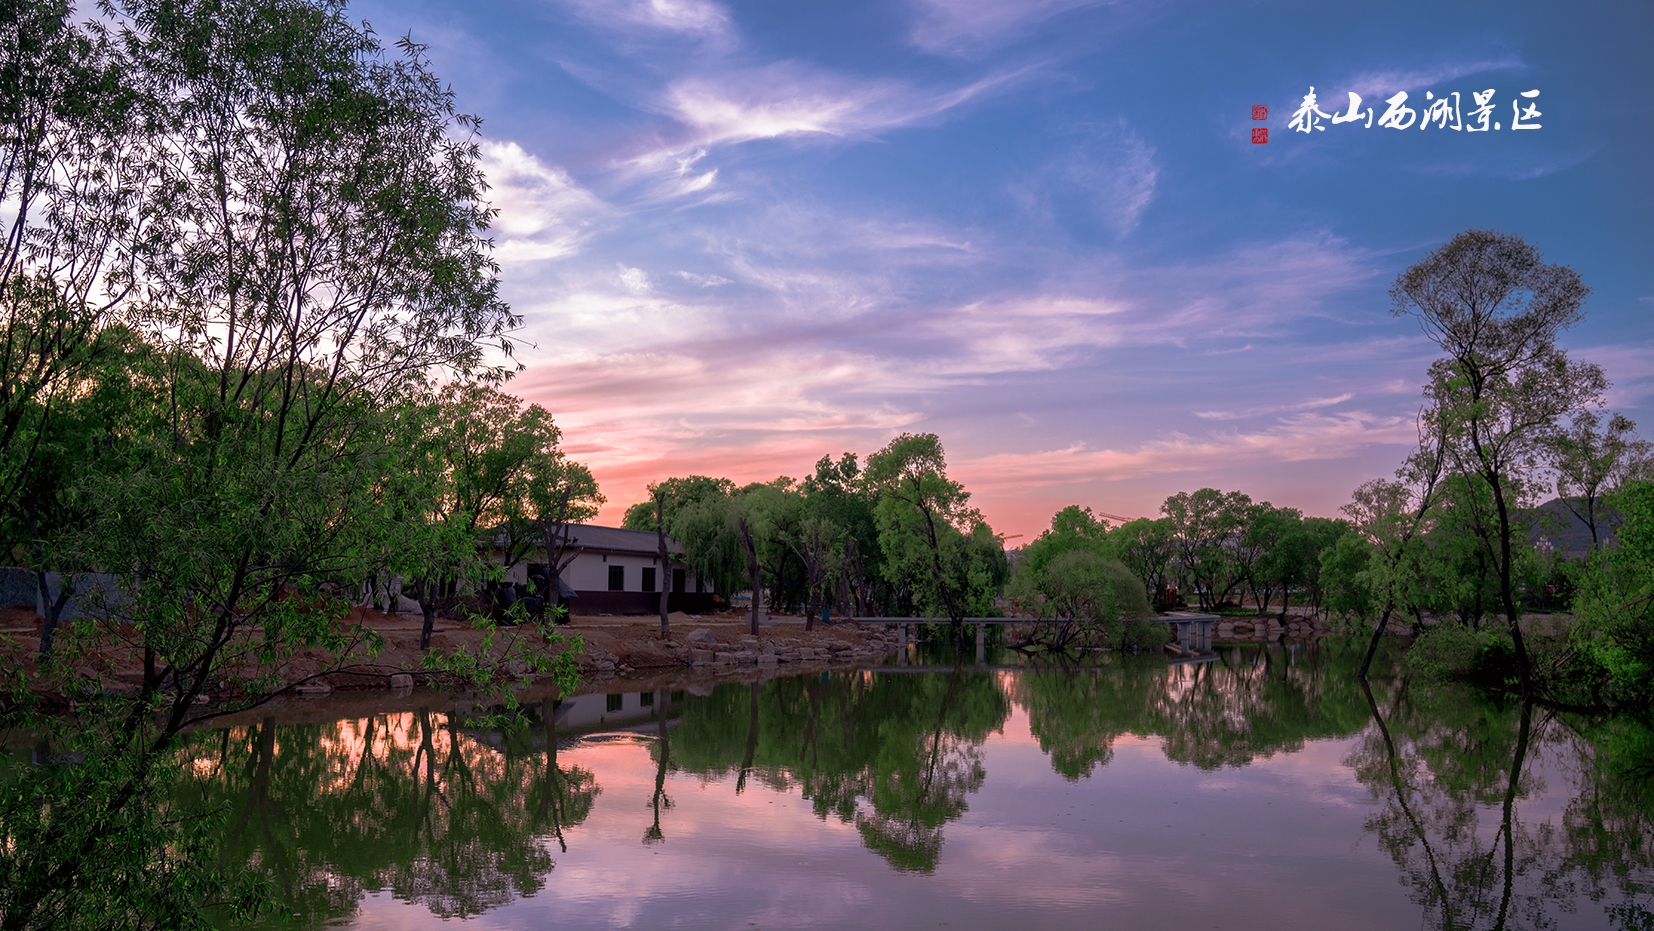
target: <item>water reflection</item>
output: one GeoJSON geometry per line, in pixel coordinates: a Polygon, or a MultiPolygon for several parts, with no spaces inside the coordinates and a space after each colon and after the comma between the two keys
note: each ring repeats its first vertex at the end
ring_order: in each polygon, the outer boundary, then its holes
{"type": "Polygon", "coordinates": [[[1367,707],[1351,665],[1357,645],[1332,642],[1316,649],[1259,645],[1223,648],[1213,662],[1171,665],[1155,658],[1120,656],[1086,669],[1052,669],[1018,675],[1013,693],[1028,710],[1031,728],[1056,771],[1072,781],[1086,777],[1110,759],[1113,740],[1126,733],[1163,738],[1166,758],[1208,770],[1241,765],[1279,753],[1300,750],[1308,740],[1354,734],[1369,722],[1367,707]]]}
{"type": "MultiPolygon", "coordinates": [[[[1097,862],[1139,862],[1185,886],[1249,895],[1202,839],[1126,833],[1127,816],[1183,804],[1201,838],[1234,824],[1252,864],[1286,863],[1303,848],[1305,820],[1330,790],[1282,790],[1283,774],[1305,773],[1349,799],[1348,827],[1330,832],[1330,849],[1352,852],[1317,862],[1327,888],[1363,888],[1374,927],[1407,921],[1445,929],[1554,927],[1565,913],[1572,925],[1654,929],[1648,902],[1654,876],[1653,729],[1638,719],[1591,719],[1537,706],[1491,702],[1467,690],[1422,687],[1386,672],[1368,689],[1352,675],[1361,650],[1329,643],[1317,649],[1260,646],[1226,649],[1212,662],[1174,667],[1154,658],[1114,657],[1080,669],[961,668],[796,676],[682,693],[673,682],[633,694],[581,696],[531,707],[531,726],[506,733],[466,730],[456,716],[427,708],[314,724],[281,724],[270,718],[192,738],[179,803],[228,810],[223,849],[227,869],[263,871],[306,928],[349,918],[373,895],[415,905],[434,918],[465,918],[530,900],[576,901],[600,864],[671,850],[740,860],[747,876],[791,871],[754,838],[804,836],[798,823],[761,824],[767,806],[792,796],[821,828],[806,845],[850,843],[876,855],[890,883],[937,883],[867,888],[862,895],[936,895],[936,907],[969,906],[947,875],[950,860],[980,885],[997,864],[1029,868],[1003,849],[1075,847],[1097,862]],[[590,829],[603,781],[621,789],[623,834],[590,829]],[[1080,828],[1080,801],[1100,796],[1137,800],[1080,828]],[[585,856],[584,873],[559,880],[558,861],[585,856]],[[1270,803],[1294,821],[1277,827],[1255,814],[1270,803]]],[[[1107,889],[1108,899],[1166,909],[1149,887],[1107,889]]],[[[1282,920],[1265,906],[1240,924],[1273,928],[1282,920]]],[[[1076,912],[1071,921],[1048,915],[1036,924],[1089,926],[1096,915],[1076,912]]],[[[503,927],[538,927],[542,916],[497,919],[503,927]]],[[[738,893],[739,884],[702,891],[714,897],[738,893]]]]}
{"type": "Polygon", "coordinates": [[[1005,721],[1011,706],[994,673],[959,669],[948,673],[798,676],[774,680],[763,686],[721,686],[710,696],[687,706],[677,738],[676,769],[712,780],[734,772],[737,793],[754,777],[775,790],[797,786],[819,816],[855,825],[866,845],[902,871],[933,871],[942,847],[944,825],[966,812],[968,795],[980,788],[985,777],[980,744],[1005,721]]]}
{"type": "Polygon", "coordinates": [[[187,803],[231,811],[222,848],[227,868],[267,872],[283,900],[305,927],[315,927],[353,912],[364,893],[387,891],[443,917],[468,917],[540,890],[554,864],[546,839],[565,849],[564,831],[586,819],[600,790],[591,771],[559,765],[549,726],[512,735],[495,748],[459,728],[456,717],[423,710],[321,724],[278,725],[272,718],[195,739],[180,793],[187,803]]]}
{"type": "Polygon", "coordinates": [[[1607,901],[1605,912],[1615,928],[1654,929],[1654,911],[1650,911],[1651,829],[1648,784],[1637,776],[1600,765],[1600,748],[1589,739],[1590,725],[1529,703],[1495,704],[1463,691],[1409,689],[1405,680],[1366,692],[1372,723],[1347,761],[1380,806],[1365,824],[1390,856],[1431,926],[1445,928],[1555,927],[1555,915],[1574,900],[1607,901]],[[1562,818],[1553,818],[1543,803],[1548,789],[1536,763],[1572,782],[1562,818]]]}

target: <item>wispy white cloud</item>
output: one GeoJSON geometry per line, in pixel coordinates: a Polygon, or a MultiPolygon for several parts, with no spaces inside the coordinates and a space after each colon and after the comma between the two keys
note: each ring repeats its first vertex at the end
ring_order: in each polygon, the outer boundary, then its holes
{"type": "Polygon", "coordinates": [[[482,146],[481,166],[491,186],[489,198],[499,211],[493,227],[498,237],[497,254],[502,264],[529,263],[571,256],[593,235],[600,222],[614,213],[603,201],[574,181],[563,169],[545,164],[513,142],[488,142],[482,146]]]}
{"type": "Polygon", "coordinates": [[[646,294],[653,288],[648,275],[642,268],[628,267],[621,263],[618,278],[622,285],[629,291],[635,294],[646,294]]]}
{"type": "Polygon", "coordinates": [[[639,38],[675,35],[722,44],[732,44],[736,37],[731,16],[725,7],[711,0],[566,0],[568,6],[587,21],[629,37],[639,38]]]}
{"type": "MultiPolygon", "coordinates": [[[[1464,77],[1495,71],[1523,70],[1529,67],[1515,51],[1503,51],[1496,54],[1446,60],[1419,66],[1366,71],[1320,89],[1324,100],[1342,111],[1347,101],[1347,93],[1352,91],[1364,97],[1363,108],[1379,98],[1387,98],[1398,91],[1407,91],[1411,94],[1439,88],[1442,84],[1464,77]]],[[[1329,105],[1322,108],[1332,112],[1329,105]]]]}
{"type": "Polygon", "coordinates": [[[716,287],[732,283],[731,279],[718,275],[706,275],[694,273],[684,270],[679,270],[676,274],[684,280],[698,287],[705,288],[716,287]]]}
{"type": "Polygon", "coordinates": [[[1075,203],[1118,237],[1133,232],[1155,194],[1160,168],[1156,149],[1121,119],[1110,123],[1076,128],[1082,139],[1047,162],[1038,172],[1009,184],[1010,197],[1026,211],[1046,222],[1056,221],[1066,205],[1075,203]]]}
{"type": "Polygon", "coordinates": [[[1221,421],[1244,419],[1287,412],[1298,412],[1318,409],[1337,405],[1354,398],[1353,393],[1344,393],[1336,396],[1321,398],[1312,398],[1302,402],[1233,411],[1218,410],[1194,411],[1195,416],[1203,419],[1221,421]]]}
{"type": "Polygon", "coordinates": [[[1055,16],[1077,9],[1099,5],[1106,0],[976,0],[918,0],[914,4],[914,21],[910,37],[913,44],[931,53],[959,54],[1010,43],[1023,37],[1039,24],[1055,16]]]}
{"type": "Polygon", "coordinates": [[[821,135],[839,137],[872,133],[914,123],[962,105],[1025,76],[1031,69],[1023,68],[996,73],[956,88],[937,91],[890,79],[864,79],[815,68],[796,61],[783,61],[755,68],[734,69],[714,74],[691,74],[669,85],[660,107],[691,130],[692,140],[656,157],[674,161],[695,148],[793,136],[821,135]]]}
{"type": "Polygon", "coordinates": [[[1061,449],[1027,453],[1001,453],[958,463],[955,468],[974,487],[994,488],[1023,487],[1098,480],[1119,480],[1154,474],[1209,470],[1259,462],[1289,462],[1343,458],[1372,445],[1409,445],[1417,440],[1413,422],[1408,418],[1353,411],[1334,414],[1304,413],[1282,419],[1267,429],[1249,432],[1213,433],[1198,437],[1176,432],[1129,449],[1092,449],[1082,443],[1061,449]]]}

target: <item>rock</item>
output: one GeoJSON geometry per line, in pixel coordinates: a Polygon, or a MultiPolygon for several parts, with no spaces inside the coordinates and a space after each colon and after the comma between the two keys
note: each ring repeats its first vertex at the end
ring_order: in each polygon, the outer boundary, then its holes
{"type": "Polygon", "coordinates": [[[762,654],[757,657],[757,664],[762,665],[774,666],[778,664],[779,660],[776,654],[770,653],[768,654],[762,654]]]}
{"type": "Polygon", "coordinates": [[[772,642],[766,642],[761,652],[762,655],[777,655],[777,650],[776,645],[772,642]]]}
{"type": "Polygon", "coordinates": [[[715,663],[722,665],[734,664],[738,662],[739,653],[721,651],[716,653],[715,658],[715,663]]]}
{"type": "Polygon", "coordinates": [[[617,665],[613,662],[608,660],[599,660],[596,664],[596,668],[598,672],[602,673],[606,672],[611,673],[615,671],[617,665]]]}
{"type": "Polygon", "coordinates": [[[299,685],[293,688],[293,693],[300,697],[320,697],[328,695],[333,691],[332,687],[324,681],[316,680],[299,685]]]}
{"type": "Polygon", "coordinates": [[[704,665],[716,662],[717,655],[715,651],[710,649],[692,648],[690,652],[690,659],[692,664],[697,665],[704,665]]]}
{"type": "Polygon", "coordinates": [[[758,660],[758,654],[748,651],[744,651],[736,654],[737,662],[743,665],[752,665],[758,660]]]}
{"type": "Polygon", "coordinates": [[[700,628],[690,633],[686,639],[690,644],[706,649],[716,649],[717,643],[717,638],[710,629],[700,628]]]}
{"type": "Polygon", "coordinates": [[[414,680],[412,675],[407,673],[399,673],[390,676],[388,684],[390,689],[397,690],[411,690],[414,686],[414,680]]]}

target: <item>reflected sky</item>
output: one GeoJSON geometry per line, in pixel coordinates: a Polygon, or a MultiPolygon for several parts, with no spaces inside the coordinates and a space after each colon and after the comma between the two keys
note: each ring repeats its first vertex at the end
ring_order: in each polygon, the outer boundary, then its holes
{"type": "MultiPolygon", "coordinates": [[[[1497,927],[1503,898],[1503,927],[1532,927],[1535,908],[1558,928],[1633,927],[1648,915],[1646,893],[1617,917],[1608,910],[1654,878],[1642,840],[1651,806],[1643,790],[1607,789],[1585,727],[1535,708],[1523,740],[1518,709],[1433,694],[1394,680],[1375,685],[1373,705],[1388,717],[1389,745],[1368,718],[1337,736],[1285,737],[1247,762],[1176,762],[1167,750],[1181,738],[1151,732],[1155,726],[1210,732],[1213,726],[1178,715],[1277,714],[1245,671],[1269,667],[1279,684],[1301,680],[1290,705],[1309,708],[1306,732],[1349,718],[1348,674],[1339,661],[1276,654],[1269,665],[1238,654],[1191,685],[1161,666],[1055,673],[969,673],[945,690],[946,676],[842,676],[722,685],[710,696],[681,695],[622,730],[563,736],[554,761],[560,771],[591,773],[596,789],[561,838],[528,837],[555,862],[532,892],[472,910],[464,928],[1143,928],[1428,927],[1447,923],[1421,882],[1425,852],[1442,873],[1454,873],[1455,927],[1497,927]],[[1107,759],[1076,779],[1062,773],[1033,729],[1029,696],[1064,680],[1053,677],[1116,676],[1174,702],[1139,714],[1134,729],[1098,728],[1107,759]],[[918,858],[876,842],[909,820],[906,803],[941,815],[917,836],[941,843],[918,858]],[[1011,700],[965,714],[927,731],[925,713],[986,685],[1011,700]],[[942,806],[910,783],[942,771],[949,752],[981,775],[946,784],[942,806]],[[814,796],[853,785],[854,818],[821,807],[814,796]],[[650,843],[665,718],[668,746],[658,842],[650,843]],[[1510,824],[1501,822],[1511,758],[1522,760],[1510,824]],[[1505,831],[1516,838],[1513,882],[1501,888],[1505,831]],[[866,763],[860,774],[830,773],[828,751],[866,763]],[[1200,702],[1201,692],[1252,692],[1245,702],[1200,702]],[[834,705],[884,713],[879,721],[825,713],[834,705]],[[1593,870],[1607,879],[1598,903],[1581,877],[1593,870]],[[783,766],[776,754],[817,754],[814,765],[783,766]],[[918,730],[904,730],[903,707],[915,708],[918,730]],[[866,828],[880,817],[884,836],[866,828]]],[[[433,739],[438,757],[471,760],[437,780],[479,779],[475,797],[504,799],[547,773],[543,743],[494,750],[475,740],[463,751],[433,739]]],[[[367,929],[457,927],[416,896],[403,896],[407,879],[365,881],[355,907],[337,916],[345,927],[367,929]]],[[[311,742],[341,763],[316,767],[318,788],[348,777],[347,744],[361,754],[361,722],[342,723],[311,742]]],[[[437,831],[405,872],[464,862],[440,852],[450,836],[488,846],[489,834],[456,823],[437,831]]],[[[404,752],[416,752],[424,732],[407,723],[394,732],[404,752]]],[[[468,793],[452,782],[439,785],[438,802],[468,793]]],[[[304,736],[278,727],[292,753],[304,736]]]]}

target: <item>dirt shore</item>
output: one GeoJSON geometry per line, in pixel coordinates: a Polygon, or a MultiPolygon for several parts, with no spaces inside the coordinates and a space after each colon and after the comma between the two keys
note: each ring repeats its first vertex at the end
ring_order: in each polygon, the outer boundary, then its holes
{"type": "MultiPolygon", "coordinates": [[[[671,636],[662,640],[659,617],[577,616],[558,630],[580,642],[574,658],[587,681],[619,674],[644,674],[692,669],[734,675],[748,669],[769,672],[860,663],[882,658],[894,649],[895,631],[841,621],[806,631],[803,617],[775,616],[762,619],[758,638],[751,637],[748,616],[729,613],[694,616],[676,613],[670,616],[671,636]]],[[[385,647],[375,656],[362,655],[344,671],[328,674],[305,687],[313,691],[359,688],[385,688],[397,673],[420,675],[422,656],[419,646],[421,617],[411,614],[392,615],[356,607],[345,622],[363,624],[383,637],[385,647]]],[[[43,620],[30,608],[0,608],[0,664],[33,673],[43,620]]],[[[138,650],[127,644],[117,644],[81,659],[79,671],[100,676],[111,690],[134,691],[142,684],[142,658],[138,650]]],[[[431,645],[438,650],[477,650],[487,633],[464,621],[440,618],[431,645]]],[[[287,683],[314,677],[328,668],[322,655],[301,655],[282,669],[287,683]]],[[[496,630],[495,637],[534,636],[527,627],[496,630]]],[[[567,647],[535,644],[536,649],[560,650],[567,647]]]]}

